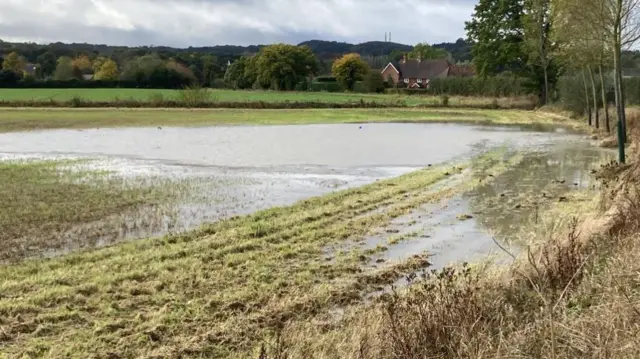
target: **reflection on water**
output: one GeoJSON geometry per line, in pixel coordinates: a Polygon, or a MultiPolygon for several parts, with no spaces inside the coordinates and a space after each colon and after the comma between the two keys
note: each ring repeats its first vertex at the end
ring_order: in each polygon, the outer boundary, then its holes
{"type": "MultiPolygon", "coordinates": [[[[592,190],[596,184],[591,175],[591,170],[612,159],[614,153],[592,147],[585,143],[569,142],[556,144],[545,149],[526,153],[520,163],[494,178],[487,184],[442,203],[425,206],[406,216],[396,219],[388,229],[394,236],[412,234],[412,239],[388,246],[390,235],[384,233],[367,239],[362,248],[367,249],[386,244],[388,250],[372,258],[368,265],[373,265],[381,259],[395,261],[406,259],[416,254],[429,253],[430,269],[443,267],[456,262],[480,260],[492,254],[497,255],[496,260],[506,258],[492,238],[514,245],[516,252],[518,244],[515,237],[524,226],[535,224],[540,212],[555,201],[568,200],[570,192],[580,190],[592,190]],[[468,214],[471,218],[460,217],[468,214]]],[[[486,178],[492,174],[481,171],[475,174],[475,180],[486,178]]]]}
{"type": "MultiPolygon", "coordinates": [[[[408,242],[406,250],[389,250],[398,256],[439,246],[453,258],[462,252],[448,248],[456,241],[465,242],[468,237],[481,238],[486,228],[502,233],[529,216],[528,203],[522,203],[520,211],[512,211],[522,193],[539,192],[551,178],[565,178],[568,185],[588,186],[586,172],[599,154],[578,136],[547,128],[542,132],[533,132],[522,129],[439,124],[369,124],[365,125],[318,125],[300,126],[176,128],[133,128],[89,130],[63,130],[0,134],[0,158],[90,158],[83,166],[98,170],[106,170],[133,183],[178,183],[172,190],[185,192],[181,202],[148,208],[80,226],[62,235],[68,250],[83,246],[103,245],[125,239],[144,237],[191,229],[207,222],[281,205],[291,204],[299,200],[400,175],[429,165],[467,159],[496,146],[504,146],[533,153],[519,166],[496,180],[494,184],[454,200],[445,208],[429,208],[431,222],[421,224],[431,237],[419,247],[408,242]],[[463,224],[448,218],[465,211],[477,212],[475,218],[463,224]]],[[[463,245],[466,251],[486,248],[481,242],[463,245]]],[[[562,185],[548,190],[550,196],[556,196],[562,185]]]]}
{"type": "Polygon", "coordinates": [[[593,147],[579,146],[572,144],[559,144],[551,151],[532,153],[526,155],[522,162],[494,180],[490,185],[480,187],[468,194],[470,211],[474,213],[479,225],[506,240],[524,225],[537,221],[537,217],[541,209],[553,202],[557,202],[564,199],[569,192],[579,190],[593,190],[596,183],[590,172],[601,164],[610,161],[613,157],[613,153],[593,147]]]}
{"type": "Polygon", "coordinates": [[[468,152],[470,146],[475,144],[494,145],[510,142],[515,146],[543,144],[563,136],[557,133],[539,133],[528,131],[516,131],[512,128],[485,127],[448,124],[369,124],[363,125],[341,124],[337,125],[208,127],[202,128],[132,128],[88,130],[61,130],[0,134],[0,153],[91,156],[125,159],[138,159],[193,166],[240,167],[253,168],[260,167],[279,168],[311,166],[324,166],[340,171],[345,168],[384,167],[422,167],[432,163],[444,162],[468,152]]]}

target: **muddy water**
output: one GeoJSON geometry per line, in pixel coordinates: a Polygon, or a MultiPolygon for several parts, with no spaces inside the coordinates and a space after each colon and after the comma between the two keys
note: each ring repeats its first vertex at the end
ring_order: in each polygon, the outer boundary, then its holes
{"type": "MultiPolygon", "coordinates": [[[[428,253],[430,257],[430,270],[465,261],[482,260],[491,255],[498,261],[510,259],[494,241],[516,254],[524,247],[521,238],[523,228],[532,228],[540,223],[539,214],[555,202],[572,200],[572,191],[591,191],[595,197],[597,184],[592,175],[592,170],[614,158],[614,153],[593,147],[582,141],[569,141],[555,144],[526,153],[522,162],[473,190],[438,204],[425,206],[406,216],[396,219],[385,232],[369,237],[361,247],[367,249],[382,245],[388,248],[385,252],[373,257],[368,264],[372,268],[377,267],[381,261],[398,261],[414,255],[428,253]],[[406,240],[389,246],[389,231],[396,236],[405,236],[406,240]]],[[[480,173],[475,178],[486,178],[491,173],[480,173]]]]}
{"type": "MultiPolygon", "coordinates": [[[[101,231],[105,236],[93,244],[100,245],[124,239],[142,237],[189,229],[206,222],[280,205],[290,204],[298,200],[399,175],[428,165],[466,159],[497,146],[507,146],[513,149],[524,149],[542,156],[532,162],[537,166],[534,172],[525,162],[519,176],[527,174],[531,179],[505,177],[497,181],[495,186],[453,201],[447,207],[424,209],[430,213],[438,214],[420,225],[438,233],[428,234],[430,241],[414,241],[388,251],[391,257],[400,257],[424,250],[436,251],[439,244],[451,259],[465,258],[472,247],[468,242],[455,250],[452,238],[475,237],[480,241],[485,228],[509,227],[511,220],[500,213],[488,211],[462,224],[450,225],[446,219],[458,212],[473,209],[474,203],[494,197],[497,192],[519,191],[520,185],[535,190],[536,179],[548,180],[549,176],[566,177],[569,182],[585,180],[574,171],[587,171],[592,160],[576,153],[578,159],[569,165],[566,158],[573,151],[587,151],[590,145],[579,136],[571,135],[560,129],[550,129],[546,132],[534,132],[525,129],[469,126],[449,124],[369,124],[363,125],[253,126],[189,128],[140,128],[42,131],[0,134],[0,158],[91,158],[87,166],[97,169],[106,169],[128,180],[150,182],[169,179],[178,183],[187,183],[191,193],[187,200],[171,208],[171,213],[160,210],[131,214],[107,223],[89,224],[86,230],[93,231],[97,227],[112,226],[101,231]]],[[[82,237],[84,228],[68,234],[82,237]]],[[[443,255],[443,261],[450,259],[443,255]]]]}

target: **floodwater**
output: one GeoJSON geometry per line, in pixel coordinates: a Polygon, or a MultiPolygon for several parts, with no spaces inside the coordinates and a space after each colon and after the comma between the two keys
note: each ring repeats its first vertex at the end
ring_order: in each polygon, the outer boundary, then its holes
{"type": "MultiPolygon", "coordinates": [[[[86,158],[92,160],[84,166],[112,171],[114,175],[133,180],[165,180],[194,182],[200,199],[178,204],[171,216],[161,212],[139,213],[119,220],[127,225],[108,230],[94,245],[101,245],[117,241],[191,229],[203,223],[281,205],[291,204],[299,200],[400,175],[426,166],[465,160],[497,146],[527,150],[529,154],[521,166],[496,179],[493,184],[452,200],[446,205],[421,209],[423,213],[411,215],[421,218],[401,218],[394,225],[401,227],[423,228],[419,238],[390,248],[384,259],[396,259],[426,251],[437,255],[432,258],[439,265],[449,261],[464,260],[486,251],[492,241],[486,232],[505,232],[520,221],[532,211],[512,211],[510,207],[522,191],[535,192],[547,187],[550,178],[563,178],[576,187],[590,184],[586,174],[603,156],[581,136],[570,134],[559,127],[537,132],[515,127],[507,128],[471,126],[452,124],[349,124],[343,125],[269,126],[248,126],[189,128],[135,128],[41,131],[0,134],[0,159],[33,158],[53,159],[86,158]],[[472,219],[461,221],[454,219],[461,212],[477,212],[472,219]],[[496,196],[503,200],[486,207],[496,196]]],[[[369,239],[370,243],[387,240],[381,237],[369,239]]],[[[69,236],[80,236],[84,232],[76,230],[69,236]]],[[[104,224],[88,224],[93,228],[104,224]]]]}
{"type": "Polygon", "coordinates": [[[480,260],[492,254],[499,261],[509,258],[495,241],[515,255],[521,250],[522,229],[541,224],[540,213],[554,202],[571,200],[571,193],[579,190],[596,192],[594,186],[598,186],[590,172],[614,157],[612,152],[589,146],[584,142],[557,143],[525,154],[523,161],[485,184],[437,204],[428,204],[405,216],[395,219],[386,231],[369,237],[360,245],[364,250],[384,245],[388,250],[371,258],[368,264],[372,268],[381,261],[398,261],[413,255],[428,253],[430,257],[430,269],[442,268],[453,263],[480,260]],[[402,235],[408,239],[395,244],[389,245],[389,232],[397,237],[402,235]]]}

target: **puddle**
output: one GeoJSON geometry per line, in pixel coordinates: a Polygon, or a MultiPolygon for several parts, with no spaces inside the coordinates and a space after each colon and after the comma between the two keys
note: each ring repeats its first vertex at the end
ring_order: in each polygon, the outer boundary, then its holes
{"type": "MultiPolygon", "coordinates": [[[[300,200],[338,190],[365,185],[378,180],[395,177],[427,166],[469,159],[481,152],[499,146],[517,150],[539,151],[552,148],[555,156],[547,157],[547,163],[537,177],[546,179],[553,175],[579,187],[588,186],[588,180],[572,168],[588,169],[590,162],[578,155],[572,165],[566,164],[565,151],[556,149],[561,145],[583,149],[589,147],[583,137],[547,128],[545,132],[533,132],[525,128],[468,126],[455,124],[369,124],[361,125],[253,126],[186,128],[138,128],[40,131],[0,134],[0,159],[89,159],[81,167],[90,169],[110,171],[111,175],[136,183],[177,182],[176,191],[186,191],[185,200],[165,208],[151,208],[146,211],[130,213],[118,218],[82,225],[64,234],[70,243],[82,242],[82,238],[97,237],[89,246],[99,246],[119,241],[188,230],[208,222],[282,205],[288,205],[300,200]]],[[[466,209],[488,203],[499,193],[528,188],[535,191],[536,181],[521,174],[513,178],[506,177],[495,181],[495,186],[453,201],[445,208],[424,209],[432,214],[407,220],[415,225],[398,224],[399,228],[407,227],[411,232],[423,227],[428,238],[414,238],[389,247],[387,256],[395,258],[419,252],[448,253],[440,257],[431,256],[435,264],[468,256],[463,251],[481,252],[484,247],[483,228],[491,227],[503,231],[509,221],[497,205],[464,222],[450,220],[466,209]],[[461,238],[460,249],[451,249],[455,242],[450,238],[461,238]],[[468,236],[477,238],[472,246],[466,243],[468,236]]]]}
{"type": "MultiPolygon", "coordinates": [[[[570,200],[571,191],[584,190],[594,190],[596,183],[591,174],[591,170],[612,159],[613,153],[575,143],[563,143],[546,149],[527,153],[519,164],[471,191],[442,202],[421,207],[408,215],[398,218],[378,233],[357,244],[356,248],[367,250],[379,249],[365,265],[368,269],[381,268],[387,263],[400,262],[416,255],[428,255],[430,265],[428,269],[440,269],[454,263],[473,262],[490,258],[497,262],[509,260],[509,256],[496,245],[494,238],[516,255],[521,247],[517,237],[524,226],[537,224],[539,212],[554,202],[570,200]]],[[[406,285],[406,278],[401,278],[395,285],[406,285]]]]}

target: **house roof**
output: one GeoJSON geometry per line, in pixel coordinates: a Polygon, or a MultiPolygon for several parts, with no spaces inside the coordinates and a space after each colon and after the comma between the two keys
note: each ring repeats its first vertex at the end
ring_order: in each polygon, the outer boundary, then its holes
{"type": "Polygon", "coordinates": [[[445,77],[447,76],[449,72],[450,64],[447,59],[438,59],[436,60],[426,60],[422,61],[414,60],[407,60],[404,62],[394,63],[393,65],[400,73],[403,78],[427,79],[431,79],[445,77]]]}
{"type": "Polygon", "coordinates": [[[23,71],[29,74],[34,74],[36,71],[37,65],[30,63],[24,64],[23,71]]]}

